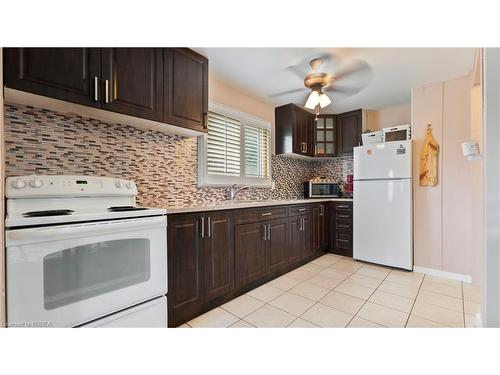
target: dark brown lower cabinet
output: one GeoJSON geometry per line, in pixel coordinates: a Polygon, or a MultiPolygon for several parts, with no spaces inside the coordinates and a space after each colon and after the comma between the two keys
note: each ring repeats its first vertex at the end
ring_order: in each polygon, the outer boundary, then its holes
{"type": "Polygon", "coordinates": [[[234,256],[232,211],[218,211],[217,212],[171,215],[168,220],[168,284],[169,326],[177,326],[193,318],[199,314],[205,304],[230,292],[234,286],[234,256]]]}
{"type": "Polygon", "coordinates": [[[302,224],[302,217],[291,217],[289,220],[289,241],[288,248],[289,264],[292,265],[299,263],[303,259],[302,242],[302,230],[301,232],[302,224]]]}
{"type": "Polygon", "coordinates": [[[168,306],[169,314],[168,321],[169,325],[174,327],[186,321],[195,316],[202,307],[204,303],[204,268],[202,254],[201,219],[199,214],[182,214],[168,217],[168,230],[167,234],[168,250],[168,306]]]}
{"type": "Polygon", "coordinates": [[[290,218],[289,225],[290,229],[289,244],[289,260],[290,264],[294,264],[312,256],[315,254],[315,250],[312,245],[312,234],[311,215],[308,214],[290,218]]]}
{"type": "Polygon", "coordinates": [[[330,251],[336,254],[352,257],[353,251],[353,211],[351,202],[333,202],[331,226],[331,240],[330,251]]]}
{"type": "Polygon", "coordinates": [[[242,287],[265,276],[266,272],[266,255],[267,243],[265,239],[267,231],[266,222],[256,223],[244,224],[235,226],[235,283],[237,288],[242,287]]]}
{"type": "Polygon", "coordinates": [[[289,231],[288,219],[278,219],[267,222],[268,230],[267,240],[268,244],[268,272],[273,273],[287,268],[288,264],[288,229],[289,231]]]}
{"type": "Polygon", "coordinates": [[[313,233],[313,247],[314,251],[318,252],[326,250],[328,246],[327,219],[329,215],[329,205],[326,203],[314,204],[312,211],[313,233]]]}
{"type": "Polygon", "coordinates": [[[324,230],[317,227],[323,222],[319,213],[315,218],[312,204],[299,206],[259,207],[260,208],[168,215],[168,285],[169,327],[175,327],[243,293],[295,268],[320,255],[319,247],[313,244],[323,242],[324,230]],[[318,240],[315,234],[318,229],[321,234],[318,240]]]}
{"type": "Polygon", "coordinates": [[[213,211],[204,216],[205,224],[206,228],[205,239],[203,243],[204,270],[205,288],[204,294],[206,303],[231,291],[234,287],[234,242],[232,213],[224,211],[213,211]]]}

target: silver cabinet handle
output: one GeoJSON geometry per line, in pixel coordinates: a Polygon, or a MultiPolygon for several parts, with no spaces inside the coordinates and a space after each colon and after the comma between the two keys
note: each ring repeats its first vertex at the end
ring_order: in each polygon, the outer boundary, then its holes
{"type": "Polygon", "coordinates": [[[337,205],[337,208],[340,209],[347,209],[351,207],[348,205],[337,205]]]}
{"type": "Polygon", "coordinates": [[[203,238],[205,237],[205,222],[204,217],[202,217],[200,218],[201,222],[201,231],[200,235],[202,239],[203,238]]]}
{"type": "Polygon", "coordinates": [[[207,236],[210,237],[211,237],[211,217],[207,217],[207,236]]]}
{"type": "Polygon", "coordinates": [[[263,232],[264,232],[263,236],[263,240],[266,241],[267,239],[267,230],[266,226],[267,227],[266,225],[262,225],[261,228],[263,228],[263,232]]]}
{"type": "Polygon", "coordinates": [[[299,208],[298,211],[301,212],[305,211],[308,209],[306,208],[299,208]]]}
{"type": "Polygon", "coordinates": [[[266,213],[262,213],[261,216],[268,216],[272,215],[272,212],[268,212],[266,213]]]}
{"type": "Polygon", "coordinates": [[[324,214],[324,205],[320,205],[320,216],[323,216],[324,214]]]}
{"type": "Polygon", "coordinates": [[[109,103],[109,80],[105,80],[105,103],[109,103]]]}
{"type": "Polygon", "coordinates": [[[267,226],[268,231],[267,240],[271,240],[271,228],[269,224],[267,226]]]}
{"type": "Polygon", "coordinates": [[[94,79],[94,101],[98,101],[99,99],[99,80],[97,76],[95,76],[94,79]]]}

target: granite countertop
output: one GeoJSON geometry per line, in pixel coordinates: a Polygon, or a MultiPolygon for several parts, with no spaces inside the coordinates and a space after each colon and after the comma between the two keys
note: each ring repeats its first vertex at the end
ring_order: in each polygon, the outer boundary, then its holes
{"type": "Polygon", "coordinates": [[[339,201],[348,202],[352,202],[353,198],[315,198],[313,199],[304,199],[282,200],[240,200],[215,202],[210,204],[204,205],[180,206],[170,206],[162,207],[167,210],[167,214],[187,213],[194,212],[200,212],[222,210],[256,207],[275,206],[283,205],[302,204],[320,202],[339,201]]]}

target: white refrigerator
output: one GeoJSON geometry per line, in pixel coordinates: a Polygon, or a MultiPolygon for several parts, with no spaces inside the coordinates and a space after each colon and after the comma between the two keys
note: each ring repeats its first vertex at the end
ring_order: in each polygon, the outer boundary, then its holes
{"type": "Polygon", "coordinates": [[[358,260],[410,270],[413,266],[412,194],[412,147],[411,140],[372,144],[354,148],[354,189],[353,212],[353,257],[358,260]]]}

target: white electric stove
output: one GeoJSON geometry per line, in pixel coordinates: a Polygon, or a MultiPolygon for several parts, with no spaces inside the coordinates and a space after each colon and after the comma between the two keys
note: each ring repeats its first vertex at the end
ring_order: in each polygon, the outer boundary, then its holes
{"type": "Polygon", "coordinates": [[[166,211],[162,209],[137,207],[135,203],[137,189],[134,181],[104,177],[82,176],[37,176],[8,177],[6,183],[7,210],[6,225],[7,319],[9,326],[50,326],[55,327],[94,326],[107,326],[104,322],[114,321],[115,326],[127,316],[127,326],[149,327],[154,326],[166,327],[167,258],[166,211]]]}

